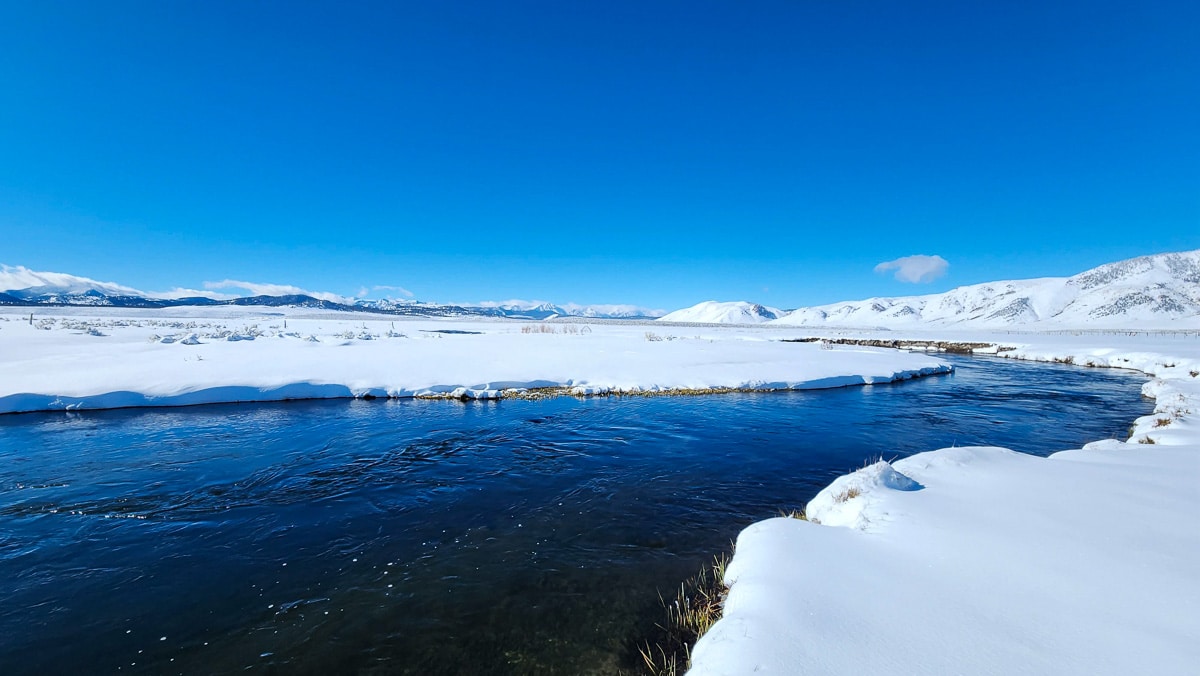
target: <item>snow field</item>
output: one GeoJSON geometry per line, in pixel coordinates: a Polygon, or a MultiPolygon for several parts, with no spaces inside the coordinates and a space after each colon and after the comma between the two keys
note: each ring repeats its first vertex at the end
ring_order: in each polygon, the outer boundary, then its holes
{"type": "Polygon", "coordinates": [[[157,310],[93,313],[35,314],[31,324],[22,309],[0,312],[0,413],[308,398],[437,396],[490,400],[533,388],[558,388],[577,396],[673,391],[810,389],[879,383],[950,371],[950,366],[934,357],[859,347],[820,350],[814,345],[782,343],[750,328],[676,329],[638,325],[533,324],[518,321],[400,320],[294,313],[199,313],[194,317],[179,317],[177,308],[167,316],[157,310]]]}

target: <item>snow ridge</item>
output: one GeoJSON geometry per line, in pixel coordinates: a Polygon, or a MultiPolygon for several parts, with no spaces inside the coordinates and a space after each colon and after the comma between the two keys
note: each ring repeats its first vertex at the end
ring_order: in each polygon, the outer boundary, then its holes
{"type": "Polygon", "coordinates": [[[887,329],[941,328],[986,329],[1021,327],[1050,329],[1084,327],[1094,328],[1183,329],[1200,328],[1200,250],[1186,252],[1157,254],[1106,264],[1070,277],[989,282],[960,287],[944,293],[901,297],[881,297],[802,308],[787,313],[744,302],[726,303],[706,302],[665,315],[664,321],[716,323],[761,323],[788,326],[887,329]]]}
{"type": "Polygon", "coordinates": [[[889,298],[878,298],[799,309],[774,322],[791,326],[823,326],[913,328],[923,325],[963,328],[995,328],[1023,325],[1043,327],[1075,327],[1200,328],[1200,251],[1145,256],[1103,265],[1067,278],[1050,278],[996,282],[960,287],[942,294],[889,298]]]}

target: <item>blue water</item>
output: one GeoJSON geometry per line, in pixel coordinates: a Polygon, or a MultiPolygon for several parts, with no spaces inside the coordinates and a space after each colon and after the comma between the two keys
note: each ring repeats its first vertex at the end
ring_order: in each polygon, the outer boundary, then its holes
{"type": "Polygon", "coordinates": [[[634,645],[661,616],[658,597],[698,570],[751,522],[799,507],[835,477],[878,455],[889,459],[949,445],[998,444],[1041,455],[1105,437],[1123,438],[1131,420],[1150,411],[1135,373],[951,356],[957,373],[893,385],[797,393],[459,403],[448,401],[346,401],[0,416],[0,674],[177,673],[612,674],[637,664],[634,645]]]}

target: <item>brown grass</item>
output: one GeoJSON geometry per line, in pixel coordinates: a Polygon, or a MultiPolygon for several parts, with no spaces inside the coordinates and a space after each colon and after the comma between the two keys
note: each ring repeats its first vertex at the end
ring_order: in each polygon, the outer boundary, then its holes
{"type": "Polygon", "coordinates": [[[639,667],[641,673],[651,676],[673,676],[684,673],[690,666],[690,648],[720,617],[727,590],[723,582],[729,555],[718,555],[696,575],[681,584],[671,599],[660,597],[665,611],[664,622],[656,624],[657,637],[636,648],[642,663],[639,667]]]}
{"type": "Polygon", "coordinates": [[[852,499],[861,495],[861,490],[857,487],[851,487],[835,495],[833,499],[835,503],[844,503],[851,499],[852,499]]]}

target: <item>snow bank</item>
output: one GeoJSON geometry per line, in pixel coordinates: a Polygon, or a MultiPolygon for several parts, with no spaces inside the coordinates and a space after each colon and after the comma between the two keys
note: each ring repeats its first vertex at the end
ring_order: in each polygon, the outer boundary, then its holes
{"type": "Polygon", "coordinates": [[[555,387],[580,396],[618,393],[723,389],[768,390],[809,389],[880,383],[949,371],[951,366],[932,357],[868,348],[821,350],[815,345],[776,342],[748,329],[683,329],[605,324],[590,326],[471,321],[348,319],[343,315],[307,316],[269,314],[191,318],[128,310],[95,316],[35,316],[33,323],[15,311],[0,315],[0,412],[151,406],[309,398],[442,396],[466,399],[496,399],[509,390],[555,387]]]}
{"type": "Polygon", "coordinates": [[[774,673],[1193,674],[1200,659],[1200,427],[1200,343],[1194,336],[1172,339],[1080,335],[1031,337],[1004,356],[1138,368],[1159,376],[1143,390],[1156,398],[1156,413],[1138,420],[1130,441],[1107,440],[1041,459],[1000,448],[951,448],[919,454],[890,464],[880,461],[834,481],[806,506],[810,521],[782,518],[755,523],[740,534],[725,580],[730,587],[722,618],[694,647],[692,676],[774,673]]]}

